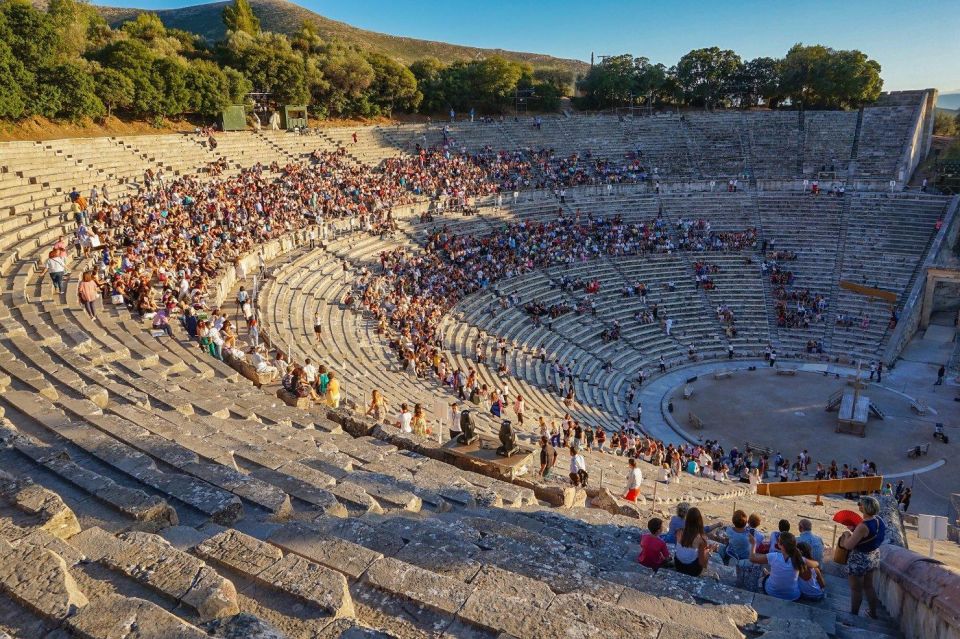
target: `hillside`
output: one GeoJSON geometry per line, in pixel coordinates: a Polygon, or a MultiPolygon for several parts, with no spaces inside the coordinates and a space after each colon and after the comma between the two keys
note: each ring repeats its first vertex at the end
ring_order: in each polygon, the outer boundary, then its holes
{"type": "Polygon", "coordinates": [[[942,93],[938,96],[937,107],[946,110],[960,110],[960,92],[953,92],[951,93],[942,93]]]}
{"type": "MultiPolygon", "coordinates": [[[[366,50],[373,50],[390,56],[406,64],[421,58],[432,56],[449,63],[458,60],[469,60],[496,54],[512,60],[527,62],[537,68],[562,68],[578,74],[586,72],[588,65],[584,62],[532,53],[506,51],[498,49],[484,49],[397,36],[363,30],[325,17],[293,3],[282,0],[251,0],[251,4],[264,30],[288,34],[293,33],[306,21],[313,23],[321,37],[339,40],[366,50]]],[[[212,42],[223,38],[225,30],[221,17],[223,7],[229,2],[217,2],[176,9],[155,11],[166,26],[196,33],[212,42]]],[[[97,8],[111,26],[133,18],[144,9],[105,7],[97,8]]]]}

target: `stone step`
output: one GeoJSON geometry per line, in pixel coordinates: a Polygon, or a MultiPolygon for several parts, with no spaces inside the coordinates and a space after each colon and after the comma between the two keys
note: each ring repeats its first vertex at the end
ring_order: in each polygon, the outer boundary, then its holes
{"type": "Polygon", "coordinates": [[[209,561],[214,561],[289,595],[319,608],[326,614],[334,618],[355,616],[354,605],[344,575],[295,553],[284,554],[280,548],[235,530],[227,530],[202,542],[193,549],[196,554],[209,561]]]}
{"type": "Polygon", "coordinates": [[[203,621],[239,614],[236,591],[232,582],[222,577],[202,561],[173,547],[161,537],[152,533],[130,532],[115,536],[97,527],[91,527],[72,538],[70,542],[90,559],[145,585],[177,603],[183,604],[196,611],[203,621]]]}
{"type": "Polygon", "coordinates": [[[53,551],[28,543],[19,543],[16,547],[0,538],[0,589],[9,597],[42,617],[59,622],[75,614],[88,604],[88,599],[78,586],[63,559],[53,551]]]}
{"type": "Polygon", "coordinates": [[[83,467],[72,461],[66,451],[44,444],[38,440],[17,431],[10,422],[4,421],[0,426],[0,438],[26,456],[71,483],[79,487],[115,509],[122,514],[140,522],[150,522],[162,525],[176,525],[178,521],[176,511],[163,499],[157,496],[148,494],[142,490],[121,485],[110,478],[83,467]]]}
{"type": "Polygon", "coordinates": [[[0,396],[0,401],[6,402],[54,435],[60,437],[122,473],[139,481],[186,504],[209,517],[215,522],[227,525],[236,521],[243,516],[243,508],[238,497],[195,478],[183,474],[160,471],[148,456],[135,450],[78,420],[72,419],[31,393],[23,391],[11,391],[0,396]]]}

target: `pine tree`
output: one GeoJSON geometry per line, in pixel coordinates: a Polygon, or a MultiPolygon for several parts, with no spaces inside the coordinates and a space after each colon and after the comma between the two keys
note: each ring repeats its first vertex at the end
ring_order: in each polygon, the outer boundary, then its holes
{"type": "Polygon", "coordinates": [[[254,13],[248,0],[234,0],[233,4],[225,6],[223,12],[223,21],[229,31],[240,32],[244,32],[254,36],[260,33],[260,24],[259,20],[254,13]]]}

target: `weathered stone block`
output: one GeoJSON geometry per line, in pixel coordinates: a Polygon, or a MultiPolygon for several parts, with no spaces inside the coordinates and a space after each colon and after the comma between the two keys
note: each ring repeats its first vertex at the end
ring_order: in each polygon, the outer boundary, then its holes
{"type": "Polygon", "coordinates": [[[12,598],[41,615],[56,620],[64,619],[89,603],[87,598],[81,591],[70,573],[66,563],[60,556],[39,546],[23,542],[16,547],[0,539],[0,588],[12,598]]]}

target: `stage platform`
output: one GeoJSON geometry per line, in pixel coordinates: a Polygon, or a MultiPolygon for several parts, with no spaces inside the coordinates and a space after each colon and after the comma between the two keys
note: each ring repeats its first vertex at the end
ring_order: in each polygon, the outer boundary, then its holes
{"type": "Polygon", "coordinates": [[[840,403],[837,421],[836,432],[854,434],[864,437],[870,410],[870,398],[850,391],[845,391],[840,403]]]}
{"type": "Polygon", "coordinates": [[[498,439],[484,437],[468,445],[464,445],[452,440],[442,446],[445,451],[457,457],[486,466],[496,471],[498,475],[511,480],[523,476],[530,472],[534,461],[534,450],[521,446],[520,452],[509,457],[503,457],[496,454],[496,447],[500,445],[498,439]]]}

